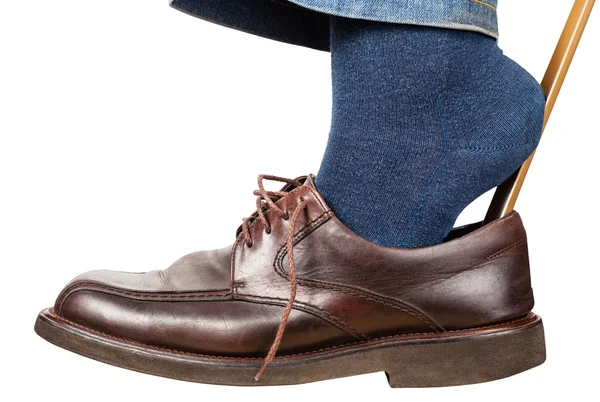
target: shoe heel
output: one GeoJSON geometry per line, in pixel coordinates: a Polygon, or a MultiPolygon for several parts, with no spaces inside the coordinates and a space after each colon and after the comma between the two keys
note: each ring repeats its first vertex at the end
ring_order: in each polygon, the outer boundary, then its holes
{"type": "Polygon", "coordinates": [[[491,381],[514,375],[542,364],[546,358],[543,322],[540,319],[524,328],[516,328],[505,332],[479,335],[469,338],[456,339],[441,343],[419,344],[402,348],[389,354],[390,363],[385,373],[392,388],[409,387],[436,387],[462,385],[491,381]]]}

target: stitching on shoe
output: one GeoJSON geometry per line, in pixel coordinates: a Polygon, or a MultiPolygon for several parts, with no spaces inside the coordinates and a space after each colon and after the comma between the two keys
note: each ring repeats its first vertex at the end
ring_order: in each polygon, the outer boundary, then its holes
{"type": "MultiPolygon", "coordinates": [[[[307,356],[314,354],[340,349],[346,347],[395,339],[407,338],[421,335],[440,336],[442,337],[453,334],[500,328],[504,326],[529,320],[535,315],[531,312],[525,317],[503,323],[466,329],[446,331],[442,333],[436,332],[426,332],[401,334],[375,338],[369,340],[352,342],[340,345],[317,349],[313,351],[279,356],[275,356],[275,360],[284,360],[288,358],[307,356]]],[[[263,357],[239,357],[212,355],[183,351],[157,346],[145,344],[137,341],[108,334],[82,325],[74,322],[58,315],[51,309],[49,313],[54,319],[88,332],[127,343],[161,351],[169,352],[178,354],[209,358],[220,360],[249,361],[263,360],[263,357]]]]}
{"type": "Polygon", "coordinates": [[[230,264],[230,268],[231,274],[230,283],[231,291],[235,294],[239,293],[237,292],[238,288],[237,283],[235,280],[236,258],[238,245],[243,236],[241,232],[237,237],[232,247],[231,253],[230,264]]]}
{"type": "Polygon", "coordinates": [[[130,291],[93,282],[80,282],[74,284],[65,290],[55,304],[58,308],[58,312],[61,312],[64,305],[71,296],[79,291],[98,291],[104,293],[140,300],[159,300],[182,299],[200,299],[213,298],[217,300],[222,300],[231,297],[231,292],[227,290],[222,291],[222,293],[216,293],[207,294],[201,291],[197,292],[181,294],[153,293],[130,291]]]}
{"type": "Polygon", "coordinates": [[[225,297],[231,293],[227,290],[224,290],[220,293],[210,293],[201,291],[195,292],[177,294],[163,293],[152,293],[129,291],[109,286],[96,283],[81,283],[73,287],[67,292],[71,294],[80,290],[103,290],[110,291],[112,294],[135,297],[137,299],[172,299],[205,298],[210,297],[219,298],[225,297]]]}
{"type": "Polygon", "coordinates": [[[491,261],[499,257],[522,244],[526,242],[527,241],[527,237],[521,239],[516,241],[508,246],[492,254],[486,258],[486,261],[491,261]]]}
{"type": "MultiPolygon", "coordinates": [[[[315,306],[296,300],[294,304],[298,304],[305,307],[310,311],[305,311],[301,309],[297,309],[297,310],[313,314],[322,319],[328,322],[351,335],[362,340],[367,340],[372,339],[337,317],[332,315],[326,311],[315,306]],[[309,310],[317,310],[316,312],[309,310]]],[[[268,300],[274,300],[279,301],[285,304],[288,300],[283,298],[264,296],[249,294],[242,294],[237,297],[236,300],[244,300],[252,302],[259,301],[258,305],[267,303],[260,303],[259,299],[265,301],[268,300]],[[246,299],[246,297],[251,298],[257,298],[255,299],[246,299]]],[[[276,305],[281,306],[281,303],[276,305]]]]}
{"type": "MultiPolygon", "coordinates": [[[[351,335],[362,340],[371,339],[342,320],[315,306],[298,301],[296,302],[308,309],[318,310],[309,312],[337,327],[351,335]]],[[[71,292],[57,304],[60,308],[59,313],[62,311],[62,307],[72,294],[82,290],[94,291],[121,296],[119,295],[128,296],[132,292],[120,292],[110,287],[99,285],[98,286],[79,288],[75,289],[71,292]]],[[[234,299],[233,294],[228,293],[221,295],[174,295],[171,297],[167,296],[166,299],[194,299],[198,298],[203,299],[210,299],[218,301],[225,301],[234,299]]],[[[271,300],[275,300],[287,303],[287,299],[249,294],[242,294],[235,299],[243,299],[243,296],[253,297],[257,299],[271,300]]],[[[139,295],[139,299],[143,300],[156,298],[158,297],[150,294],[147,298],[143,295],[139,295]]],[[[258,302],[257,304],[267,304],[258,302]]],[[[297,310],[305,312],[301,309],[297,310]]]]}
{"type": "MultiPolygon", "coordinates": [[[[427,316],[415,309],[412,309],[404,303],[400,301],[392,300],[383,298],[379,298],[374,295],[363,292],[347,287],[340,285],[304,279],[299,277],[297,281],[299,285],[308,287],[319,288],[345,293],[368,300],[400,310],[410,315],[426,324],[435,331],[441,330],[444,331],[444,328],[427,316]]],[[[288,254],[284,243],[278,250],[273,264],[275,272],[287,281],[289,276],[286,274],[282,267],[283,258],[288,254]]],[[[309,225],[295,236],[294,240],[295,244],[307,234],[308,230],[314,228],[309,225]]],[[[317,222],[323,215],[311,222],[315,228],[326,220],[322,222],[317,222]]],[[[332,216],[329,210],[328,213],[327,220],[332,216]]]]}
{"type": "Polygon", "coordinates": [[[167,299],[172,298],[215,297],[226,295],[230,289],[193,290],[195,291],[162,291],[158,292],[146,291],[139,291],[121,288],[116,286],[105,285],[101,283],[93,281],[76,281],[63,290],[63,295],[58,301],[71,294],[72,293],[84,288],[88,290],[94,290],[94,288],[110,290],[115,293],[130,296],[134,296],[141,299],[147,298],[151,299],[153,298],[158,299],[163,298],[167,299]]]}

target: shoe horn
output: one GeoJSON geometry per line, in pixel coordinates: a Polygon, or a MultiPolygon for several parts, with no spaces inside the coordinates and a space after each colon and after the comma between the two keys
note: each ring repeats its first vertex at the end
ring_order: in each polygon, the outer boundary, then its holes
{"type": "MultiPolygon", "coordinates": [[[[542,81],[541,85],[546,95],[546,103],[544,123],[543,127],[545,128],[554,107],[557,98],[591,13],[596,0],[576,0],[570,14],[542,81]]],[[[516,202],[530,166],[535,154],[535,150],[524,163],[519,170],[497,188],[484,221],[485,224],[500,218],[513,211],[516,202]]]]}

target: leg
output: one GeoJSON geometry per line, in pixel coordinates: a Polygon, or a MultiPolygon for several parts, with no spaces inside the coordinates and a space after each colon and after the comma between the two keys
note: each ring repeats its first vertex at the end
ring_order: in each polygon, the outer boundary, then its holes
{"type": "Polygon", "coordinates": [[[423,247],[441,242],[451,229],[458,215],[471,201],[508,178],[533,151],[540,137],[544,112],[544,95],[538,83],[517,64],[502,54],[493,38],[473,32],[366,21],[332,17],[331,40],[333,86],[333,115],[329,141],[317,179],[317,186],[339,218],[358,234],[379,244],[391,247],[423,247]]]}

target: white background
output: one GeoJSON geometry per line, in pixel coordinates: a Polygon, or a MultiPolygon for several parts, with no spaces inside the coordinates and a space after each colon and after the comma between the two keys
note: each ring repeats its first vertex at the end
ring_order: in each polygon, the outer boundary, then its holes
{"type": "MultiPolygon", "coordinates": [[[[33,334],[33,324],[39,310],[52,304],[63,285],[78,273],[92,269],[146,270],[164,268],[186,252],[223,246],[232,241],[241,218],[253,211],[256,174],[267,173],[293,177],[317,171],[327,138],[330,115],[330,75],[328,54],[259,38],[204,22],[168,8],[165,0],[107,0],[94,2],[75,0],[1,1],[0,6],[0,183],[1,355],[3,401],[31,398],[68,401],[145,400],[208,400],[218,398],[303,400],[320,396],[358,400],[475,400],[504,401],[565,395],[593,400],[598,378],[598,337],[599,229],[598,200],[600,87],[598,49],[600,38],[600,5],[594,12],[517,206],[529,232],[536,311],[546,320],[548,360],[543,366],[517,376],[492,383],[447,389],[391,390],[382,373],[301,386],[252,389],[191,384],[144,375],[104,365],[54,347],[33,334]]],[[[501,47],[540,80],[573,2],[539,0],[500,1],[501,47]]],[[[461,218],[461,222],[480,220],[488,203],[486,199],[472,206],[461,218]]]]}

